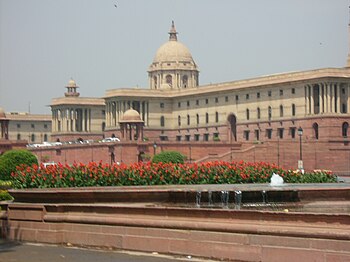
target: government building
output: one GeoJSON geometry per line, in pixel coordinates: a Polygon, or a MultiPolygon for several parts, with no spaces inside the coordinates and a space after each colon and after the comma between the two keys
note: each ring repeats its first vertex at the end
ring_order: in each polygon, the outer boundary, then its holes
{"type": "Polygon", "coordinates": [[[220,160],[228,161],[236,160],[273,162],[285,168],[326,169],[330,169],[340,174],[350,172],[349,124],[350,120],[350,58],[345,68],[326,68],[307,71],[277,74],[236,81],[206,85],[200,85],[199,69],[188,48],[178,40],[178,34],[173,22],[169,32],[169,39],[157,51],[148,69],[149,88],[136,88],[107,90],[103,98],[88,98],[80,96],[76,82],[72,78],[68,83],[64,97],[52,99],[51,106],[52,111],[50,141],[57,142],[80,141],[81,143],[31,149],[35,153],[56,162],[87,162],[91,161],[122,162],[130,163],[147,159],[156,153],[166,150],[177,150],[184,154],[189,162],[198,162],[220,160]],[[110,142],[100,142],[105,137],[119,138],[110,142]]]}

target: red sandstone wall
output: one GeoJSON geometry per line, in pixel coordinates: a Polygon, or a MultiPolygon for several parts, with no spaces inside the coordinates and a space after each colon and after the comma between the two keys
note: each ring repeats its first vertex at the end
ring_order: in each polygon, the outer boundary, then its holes
{"type": "MultiPolygon", "coordinates": [[[[228,144],[221,142],[157,142],[156,153],[168,150],[176,150],[187,156],[188,161],[203,161],[222,160],[229,161],[231,160],[238,161],[242,160],[255,162],[262,161],[278,164],[284,168],[297,169],[297,164],[299,157],[299,138],[291,141],[281,141],[277,140],[260,143],[242,143],[228,144]]],[[[41,159],[46,158],[46,161],[51,161],[71,164],[75,161],[85,163],[92,161],[101,161],[110,163],[114,153],[114,162],[134,163],[138,161],[140,152],[146,153],[150,155],[154,153],[153,141],[136,143],[132,142],[102,143],[96,143],[91,145],[83,144],[69,145],[58,147],[36,148],[31,150],[41,159]]],[[[332,142],[306,139],[302,141],[302,146],[304,166],[305,170],[324,169],[332,170],[335,172],[350,173],[350,143],[339,140],[335,140],[332,142]]]]}

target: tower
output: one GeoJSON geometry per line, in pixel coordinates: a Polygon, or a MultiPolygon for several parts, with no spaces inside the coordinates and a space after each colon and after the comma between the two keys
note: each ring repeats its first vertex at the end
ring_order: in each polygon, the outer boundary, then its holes
{"type": "Polygon", "coordinates": [[[173,20],[169,33],[169,40],[158,49],[153,61],[148,70],[149,78],[149,84],[151,89],[177,89],[192,88],[199,85],[198,76],[199,78],[199,71],[188,48],[177,40],[177,32],[175,28],[174,21],[173,20]]]}

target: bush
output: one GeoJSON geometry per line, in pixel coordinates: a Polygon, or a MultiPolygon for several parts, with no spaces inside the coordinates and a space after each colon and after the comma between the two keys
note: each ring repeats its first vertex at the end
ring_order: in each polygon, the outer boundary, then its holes
{"type": "Polygon", "coordinates": [[[161,163],[159,162],[166,163],[184,163],[185,156],[180,153],[176,151],[164,151],[154,156],[152,160],[153,163],[161,163]]]}
{"type": "Polygon", "coordinates": [[[16,167],[22,164],[24,164],[30,166],[33,164],[38,164],[38,160],[34,154],[26,150],[12,150],[5,152],[0,158],[0,179],[3,180],[9,180],[11,177],[11,173],[16,171],[16,167]]]}
{"type": "Polygon", "coordinates": [[[0,190],[0,201],[13,200],[13,197],[5,190],[0,190]]]}

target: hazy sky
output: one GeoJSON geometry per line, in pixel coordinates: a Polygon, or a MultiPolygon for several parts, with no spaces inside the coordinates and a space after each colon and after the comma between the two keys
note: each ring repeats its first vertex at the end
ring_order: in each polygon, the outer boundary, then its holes
{"type": "Polygon", "coordinates": [[[172,19],[179,33],[177,38],[188,47],[200,70],[200,84],[217,83],[292,71],[298,71],[328,67],[345,67],[348,50],[348,42],[349,0],[142,0],[0,0],[0,106],[7,111],[27,111],[31,102],[31,113],[50,113],[49,105],[52,98],[64,96],[66,85],[71,77],[77,82],[82,97],[103,97],[107,89],[138,86],[148,89],[148,79],[147,70],[152,61],[157,50],[167,39],[172,19]]]}

